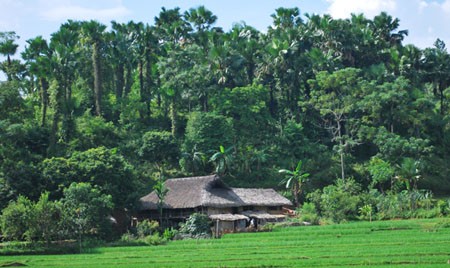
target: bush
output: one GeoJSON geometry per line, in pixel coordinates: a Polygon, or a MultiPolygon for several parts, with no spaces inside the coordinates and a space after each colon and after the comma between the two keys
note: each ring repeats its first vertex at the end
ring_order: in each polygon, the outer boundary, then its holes
{"type": "Polygon", "coordinates": [[[171,229],[167,228],[166,228],[163,233],[163,235],[164,239],[171,240],[178,234],[178,231],[176,229],[170,228],[171,229]]]}
{"type": "Polygon", "coordinates": [[[154,233],[154,234],[146,236],[146,237],[142,239],[147,245],[154,245],[152,246],[164,244],[168,241],[163,237],[161,237],[159,233],[154,233]]]}
{"type": "Polygon", "coordinates": [[[181,224],[180,227],[180,233],[188,234],[197,237],[201,236],[210,235],[211,230],[210,229],[210,221],[207,215],[199,213],[193,213],[186,221],[186,222],[181,224]]]}
{"type": "Polygon", "coordinates": [[[436,206],[439,207],[440,211],[442,215],[446,216],[450,214],[450,199],[446,199],[448,200],[438,200],[436,206]]]}
{"type": "Polygon", "coordinates": [[[339,179],[336,181],[335,185],[331,185],[324,188],[321,197],[320,203],[322,210],[323,216],[332,220],[338,223],[350,219],[355,219],[358,213],[357,209],[361,199],[359,195],[361,191],[360,185],[356,183],[353,179],[350,178],[345,180],[339,179]]]}
{"type": "Polygon", "coordinates": [[[0,219],[0,223],[1,231],[3,235],[5,240],[23,240],[27,231],[29,227],[30,215],[33,207],[33,203],[27,198],[23,196],[19,196],[17,201],[11,202],[3,211],[0,219]]]}
{"type": "Polygon", "coordinates": [[[153,234],[157,231],[159,227],[159,223],[156,221],[144,220],[140,222],[139,222],[136,227],[138,237],[140,238],[144,238],[145,237],[153,234]]]}
{"type": "Polygon", "coordinates": [[[104,239],[109,238],[111,233],[111,223],[109,220],[109,216],[113,207],[112,198],[110,195],[106,195],[100,192],[100,190],[87,183],[72,183],[69,188],[64,189],[64,196],[62,200],[63,214],[62,224],[66,233],[65,232],[65,237],[81,238],[81,236],[88,235],[98,237],[104,239]]]}
{"type": "Polygon", "coordinates": [[[317,225],[319,222],[319,216],[317,212],[316,207],[314,204],[314,203],[305,202],[301,208],[300,211],[300,221],[304,222],[308,222],[312,224],[317,225]]]}

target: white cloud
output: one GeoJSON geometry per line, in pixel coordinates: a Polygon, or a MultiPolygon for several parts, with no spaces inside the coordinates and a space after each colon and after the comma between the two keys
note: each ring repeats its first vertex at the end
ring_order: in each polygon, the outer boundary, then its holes
{"type": "Polygon", "coordinates": [[[330,4],[327,12],[335,18],[345,18],[349,17],[351,13],[357,14],[361,13],[365,14],[365,16],[370,18],[376,15],[378,15],[381,11],[385,11],[391,13],[397,9],[397,5],[395,0],[369,0],[365,1],[357,0],[327,0],[330,4]]]}
{"type": "Polygon", "coordinates": [[[450,0],[446,0],[442,5],[442,9],[447,13],[450,13],[450,0]]]}
{"type": "Polygon", "coordinates": [[[87,20],[94,19],[102,21],[107,21],[121,17],[129,15],[131,12],[125,7],[121,5],[115,7],[107,8],[98,8],[100,9],[81,7],[83,6],[74,5],[68,4],[70,5],[62,5],[56,6],[50,9],[45,10],[40,14],[45,20],[52,21],[63,21],[68,19],[83,20],[87,20]]]}
{"type": "Polygon", "coordinates": [[[358,14],[363,13],[366,17],[371,19],[375,16],[384,11],[393,17],[400,19],[400,26],[398,30],[409,29],[409,35],[403,43],[407,44],[411,43],[421,48],[431,47],[436,39],[439,38],[442,40],[450,47],[450,27],[446,26],[450,24],[450,0],[357,0],[326,0],[329,4],[328,8],[326,12],[336,18],[349,18],[352,13],[358,14]]]}
{"type": "Polygon", "coordinates": [[[24,5],[21,1],[13,0],[0,0],[0,6],[2,7],[0,10],[0,31],[9,31],[18,29],[20,26],[20,15],[23,13],[23,9],[24,5]]]}

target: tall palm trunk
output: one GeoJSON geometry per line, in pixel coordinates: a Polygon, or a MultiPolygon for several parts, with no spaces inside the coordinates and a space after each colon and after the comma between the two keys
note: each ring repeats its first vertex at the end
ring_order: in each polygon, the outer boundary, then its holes
{"type": "Polygon", "coordinates": [[[102,115],[101,102],[102,95],[101,80],[101,65],[99,51],[99,44],[95,42],[93,44],[92,60],[94,76],[94,92],[96,113],[97,117],[102,115]]]}
{"type": "Polygon", "coordinates": [[[46,119],[48,103],[48,83],[46,79],[44,78],[40,78],[39,81],[40,86],[41,90],[41,102],[42,110],[41,121],[41,125],[43,128],[46,124],[46,119]]]}
{"type": "Polygon", "coordinates": [[[178,120],[177,116],[176,103],[175,96],[173,96],[170,105],[170,110],[171,128],[172,136],[175,137],[176,137],[177,130],[178,124],[177,120],[178,120]]]}

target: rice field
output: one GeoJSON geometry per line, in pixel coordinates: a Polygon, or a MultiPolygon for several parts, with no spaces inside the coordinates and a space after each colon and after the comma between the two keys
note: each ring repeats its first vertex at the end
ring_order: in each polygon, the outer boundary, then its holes
{"type": "Polygon", "coordinates": [[[227,235],[220,239],[172,241],[162,246],[134,247],[117,247],[99,248],[88,254],[61,255],[11,256],[0,257],[0,266],[11,264],[21,264],[31,267],[189,267],[450,267],[450,219],[434,219],[430,220],[419,220],[347,223],[338,225],[278,228],[271,232],[261,233],[244,233],[227,235]]]}

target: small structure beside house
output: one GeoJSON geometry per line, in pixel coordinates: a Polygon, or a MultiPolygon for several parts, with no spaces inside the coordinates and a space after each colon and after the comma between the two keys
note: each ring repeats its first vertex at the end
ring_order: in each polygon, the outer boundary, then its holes
{"type": "MultiPolygon", "coordinates": [[[[272,189],[242,188],[234,188],[228,187],[216,174],[207,176],[170,179],[165,182],[165,187],[169,190],[163,201],[162,219],[174,225],[183,221],[191,215],[196,212],[207,214],[214,223],[214,233],[232,232],[245,230],[252,221],[256,228],[268,222],[282,221],[286,217],[283,213],[283,207],[292,206],[292,203],[272,189]]],[[[160,216],[158,204],[159,200],[154,191],[140,199],[141,206],[139,216],[140,219],[146,219],[159,220],[160,216]]]]}

